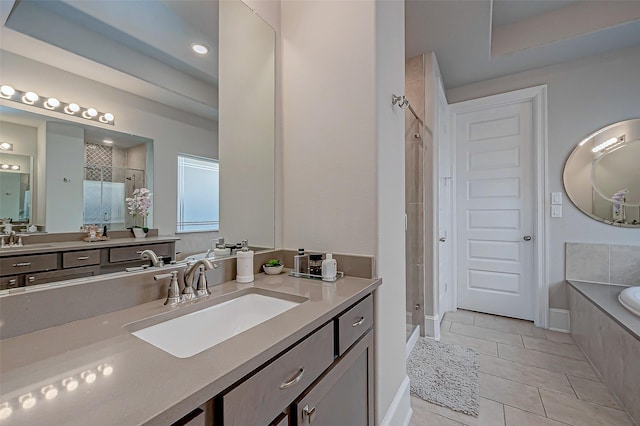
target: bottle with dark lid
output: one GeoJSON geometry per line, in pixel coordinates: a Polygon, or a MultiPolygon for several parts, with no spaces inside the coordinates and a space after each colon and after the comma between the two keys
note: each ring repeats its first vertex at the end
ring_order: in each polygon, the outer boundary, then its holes
{"type": "Polygon", "coordinates": [[[309,257],[309,273],[312,275],[322,276],[322,254],[311,254],[309,257]]]}

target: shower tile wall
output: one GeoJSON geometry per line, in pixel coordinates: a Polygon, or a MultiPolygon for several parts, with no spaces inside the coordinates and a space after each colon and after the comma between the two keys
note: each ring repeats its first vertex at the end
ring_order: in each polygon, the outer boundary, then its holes
{"type": "MultiPolygon", "coordinates": [[[[424,133],[416,119],[407,110],[405,128],[405,189],[407,222],[406,245],[406,304],[408,325],[419,325],[423,323],[424,315],[424,266],[425,260],[424,197],[424,133]],[[418,139],[415,134],[421,135],[418,139]]],[[[424,117],[425,75],[423,55],[407,59],[405,66],[405,95],[419,116],[424,117]]]]}

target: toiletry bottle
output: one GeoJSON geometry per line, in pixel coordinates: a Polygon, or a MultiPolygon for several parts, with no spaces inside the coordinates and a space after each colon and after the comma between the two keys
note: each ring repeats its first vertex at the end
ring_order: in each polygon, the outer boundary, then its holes
{"type": "Polygon", "coordinates": [[[302,274],[309,274],[309,255],[304,253],[304,248],[298,248],[298,254],[294,258],[294,267],[293,269],[295,273],[302,274]]]}
{"type": "Polygon", "coordinates": [[[337,274],[337,262],[333,257],[331,253],[327,253],[321,267],[322,271],[322,279],[325,281],[335,281],[337,274]]]}
{"type": "Polygon", "coordinates": [[[319,277],[322,276],[322,265],[323,263],[322,254],[310,254],[309,257],[309,273],[310,275],[314,275],[319,277]]]}
{"type": "Polygon", "coordinates": [[[254,252],[248,248],[248,241],[243,239],[241,250],[237,252],[237,272],[236,281],[240,283],[246,283],[254,281],[254,273],[253,262],[254,252]]]}

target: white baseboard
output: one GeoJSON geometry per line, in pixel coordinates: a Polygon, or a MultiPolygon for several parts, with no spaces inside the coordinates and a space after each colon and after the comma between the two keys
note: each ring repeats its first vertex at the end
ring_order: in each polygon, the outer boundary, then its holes
{"type": "Polygon", "coordinates": [[[435,340],[440,340],[440,320],[438,315],[432,316],[424,315],[424,326],[425,336],[435,340]]]}
{"type": "Polygon", "coordinates": [[[411,335],[407,340],[406,347],[406,358],[407,360],[409,356],[417,341],[420,336],[420,326],[416,326],[411,335]]]}
{"type": "Polygon", "coordinates": [[[555,331],[570,333],[570,312],[569,310],[554,308],[549,308],[549,329],[555,331]]]}
{"type": "Polygon", "coordinates": [[[413,413],[410,403],[410,383],[409,378],[405,376],[386,414],[379,424],[382,426],[408,426],[413,413]]]}

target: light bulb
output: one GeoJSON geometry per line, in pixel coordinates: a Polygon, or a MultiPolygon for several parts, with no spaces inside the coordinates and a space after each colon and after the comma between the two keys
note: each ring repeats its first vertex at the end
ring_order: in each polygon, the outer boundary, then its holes
{"type": "Polygon", "coordinates": [[[109,123],[113,121],[115,117],[114,116],[112,113],[105,113],[105,114],[100,117],[99,116],[99,121],[103,123],[109,123]]]}
{"type": "Polygon", "coordinates": [[[8,402],[6,402],[0,405],[0,419],[5,419],[9,417],[12,413],[13,410],[12,410],[11,406],[9,406],[8,402]]]}
{"type": "Polygon", "coordinates": [[[58,393],[58,389],[56,388],[52,385],[47,385],[49,386],[46,386],[41,389],[41,393],[44,395],[47,400],[51,400],[57,397],[58,393]]]}
{"type": "Polygon", "coordinates": [[[93,108],[88,108],[86,112],[91,117],[95,117],[97,114],[97,110],[93,108]]]}
{"type": "Polygon", "coordinates": [[[36,399],[31,393],[29,393],[20,397],[19,400],[20,403],[24,409],[29,409],[36,405],[37,400],[36,399]]]}
{"type": "Polygon", "coordinates": [[[200,55],[204,55],[208,53],[209,49],[204,45],[196,43],[192,44],[192,50],[196,53],[200,55]]]}
{"type": "Polygon", "coordinates": [[[12,170],[20,170],[20,166],[18,165],[11,165],[10,168],[12,170]]]}
{"type": "Polygon", "coordinates": [[[77,380],[76,380],[72,377],[70,377],[62,381],[62,385],[66,388],[66,390],[70,392],[75,391],[78,387],[79,384],[77,380]]]}
{"type": "Polygon", "coordinates": [[[74,114],[80,110],[80,108],[78,104],[74,103],[70,103],[66,108],[65,106],[65,112],[69,114],[74,114]]]}
{"type": "Polygon", "coordinates": [[[81,378],[88,384],[94,383],[97,377],[95,373],[90,370],[84,371],[86,372],[81,373],[81,378]]]}
{"type": "Polygon", "coordinates": [[[0,87],[0,93],[2,96],[3,97],[8,98],[12,97],[15,93],[15,89],[12,87],[8,85],[3,85],[1,86],[0,87]]]}
{"type": "Polygon", "coordinates": [[[1,164],[0,167],[2,169],[9,169],[10,165],[9,167],[9,164],[1,164]]]}
{"type": "Polygon", "coordinates": [[[98,371],[100,371],[104,376],[108,376],[112,374],[113,372],[113,367],[108,364],[103,364],[98,367],[98,371]]]}
{"type": "Polygon", "coordinates": [[[60,101],[56,98],[55,98],[51,97],[53,98],[48,98],[46,102],[44,104],[45,108],[49,109],[53,109],[58,107],[60,105],[60,101]]]}
{"type": "Polygon", "coordinates": [[[39,97],[35,92],[29,91],[23,96],[23,102],[27,103],[28,104],[32,104],[38,100],[40,98],[39,97]]]}
{"type": "Polygon", "coordinates": [[[0,142],[0,150],[12,150],[13,146],[11,143],[6,142],[2,142],[1,144],[0,142]]]}

